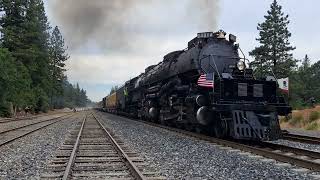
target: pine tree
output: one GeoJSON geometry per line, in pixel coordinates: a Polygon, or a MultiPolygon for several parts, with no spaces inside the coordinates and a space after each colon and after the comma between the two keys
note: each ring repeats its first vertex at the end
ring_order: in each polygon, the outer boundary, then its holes
{"type": "Polygon", "coordinates": [[[23,40],[26,33],[25,22],[26,22],[25,11],[27,6],[27,2],[23,0],[0,0],[0,7],[2,15],[0,19],[1,33],[1,47],[6,49],[1,49],[2,64],[4,69],[0,71],[8,78],[2,80],[4,84],[9,85],[5,87],[5,92],[0,93],[5,96],[5,100],[0,103],[0,106],[10,103],[15,109],[25,107],[34,103],[33,98],[33,94],[31,88],[31,82],[32,84],[30,73],[26,67],[25,54],[21,52],[23,52],[26,46],[23,40]]]}
{"type": "Polygon", "coordinates": [[[306,54],[303,60],[302,61],[302,67],[300,68],[304,68],[302,69],[306,70],[311,67],[309,66],[311,65],[310,62],[310,60],[307,54],[306,54]]]}
{"type": "Polygon", "coordinates": [[[278,4],[277,0],[274,0],[270,7],[270,9],[265,17],[265,21],[260,24],[259,22],[257,29],[259,32],[259,38],[255,39],[260,43],[260,46],[255,48],[252,52],[248,53],[255,58],[252,64],[255,71],[256,75],[261,76],[273,73],[271,71],[271,69],[278,78],[283,77],[287,77],[295,66],[297,61],[293,57],[292,52],[296,47],[291,46],[289,40],[291,34],[288,29],[289,21],[289,16],[284,14],[282,11],[282,6],[278,4]]]}
{"type": "Polygon", "coordinates": [[[320,80],[319,82],[320,76],[320,60],[319,60],[310,67],[310,76],[309,78],[312,83],[312,87],[311,88],[312,90],[310,96],[314,98],[315,98],[316,103],[320,104],[320,80]]]}
{"type": "Polygon", "coordinates": [[[65,74],[64,74],[66,70],[65,67],[65,61],[69,59],[69,55],[66,53],[67,49],[65,46],[64,40],[58,27],[56,26],[53,31],[51,35],[50,42],[50,66],[51,86],[51,95],[50,93],[51,99],[51,104],[54,108],[55,107],[54,102],[54,98],[58,98],[58,96],[61,96],[63,92],[63,81],[65,78],[65,74]]]}
{"type": "Polygon", "coordinates": [[[83,89],[81,89],[80,92],[80,96],[81,102],[80,107],[85,107],[87,105],[88,99],[86,95],[86,91],[83,89]]]}
{"type": "Polygon", "coordinates": [[[49,53],[49,39],[50,35],[49,33],[50,27],[47,18],[42,0],[29,0],[28,5],[26,11],[26,21],[25,23],[26,33],[24,36],[24,43],[26,46],[24,53],[25,57],[28,61],[28,65],[27,66],[31,75],[33,88],[36,97],[35,102],[37,111],[46,111],[49,105],[48,102],[48,95],[50,91],[49,53]]]}
{"type": "Polygon", "coordinates": [[[311,61],[307,54],[304,58],[304,59],[301,60],[302,62],[301,66],[295,71],[291,73],[290,77],[291,103],[295,108],[302,108],[310,105],[310,101],[313,97],[314,98],[319,101],[320,99],[320,84],[319,80],[320,76],[320,62],[314,63],[316,64],[311,65],[311,61]]]}
{"type": "Polygon", "coordinates": [[[50,27],[45,12],[44,5],[42,0],[0,0],[0,33],[1,31],[0,41],[0,116],[10,114],[12,109],[22,109],[27,106],[32,106],[36,112],[41,111],[45,112],[48,108],[49,96],[52,89],[58,90],[59,89],[63,91],[56,99],[59,108],[68,107],[73,108],[79,103],[81,107],[87,99],[85,91],[78,86],[74,86],[69,83],[64,75],[65,67],[64,61],[69,58],[64,47],[64,40],[57,26],[54,30],[50,39],[50,27]]]}
{"type": "Polygon", "coordinates": [[[22,42],[22,37],[25,33],[26,31],[24,27],[24,23],[26,22],[25,14],[25,10],[27,5],[26,1],[22,0],[14,0],[16,1],[8,0],[0,0],[0,7],[2,15],[0,20],[1,30],[1,46],[9,50],[17,60],[23,62],[23,58],[19,58],[20,54],[20,49],[24,48],[24,44],[22,42]]]}

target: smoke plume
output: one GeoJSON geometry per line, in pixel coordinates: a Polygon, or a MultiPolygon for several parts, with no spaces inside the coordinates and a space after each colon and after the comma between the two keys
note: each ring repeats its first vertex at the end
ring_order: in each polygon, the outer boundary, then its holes
{"type": "Polygon", "coordinates": [[[177,32],[185,33],[199,31],[212,31],[216,30],[217,18],[219,11],[218,5],[220,0],[178,0],[174,1],[170,0],[50,0],[48,7],[53,18],[60,27],[65,36],[69,46],[72,50],[90,45],[95,45],[102,49],[115,50],[129,50],[149,37],[164,36],[169,36],[173,32],[177,34],[177,32]]]}

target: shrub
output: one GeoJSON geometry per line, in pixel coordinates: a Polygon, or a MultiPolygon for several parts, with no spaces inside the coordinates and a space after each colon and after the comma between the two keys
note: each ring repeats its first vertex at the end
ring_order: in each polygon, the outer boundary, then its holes
{"type": "Polygon", "coordinates": [[[319,128],[319,124],[318,126],[317,122],[314,121],[314,122],[309,123],[306,128],[306,130],[317,130],[319,128]]]}
{"type": "Polygon", "coordinates": [[[303,115],[299,113],[295,114],[294,114],[292,118],[289,122],[289,124],[295,126],[299,124],[303,121],[303,115]]]}
{"type": "Polygon", "coordinates": [[[289,116],[280,116],[279,119],[280,123],[286,123],[290,120],[292,119],[292,114],[287,115],[289,116]]]}
{"type": "Polygon", "coordinates": [[[316,111],[312,111],[310,114],[309,118],[309,122],[312,122],[317,120],[318,118],[319,120],[320,114],[320,113],[316,111]]]}

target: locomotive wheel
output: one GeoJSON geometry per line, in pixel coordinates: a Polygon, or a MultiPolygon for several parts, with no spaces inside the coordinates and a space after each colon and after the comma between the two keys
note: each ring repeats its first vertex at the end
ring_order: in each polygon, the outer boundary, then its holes
{"type": "Polygon", "coordinates": [[[217,138],[222,138],[226,136],[226,132],[224,128],[224,126],[223,126],[221,121],[219,121],[215,123],[212,129],[212,135],[217,138]]]}
{"type": "Polygon", "coordinates": [[[159,120],[161,125],[166,125],[166,123],[164,119],[164,115],[162,114],[160,114],[160,116],[159,120]]]}
{"type": "Polygon", "coordinates": [[[194,125],[187,123],[185,125],[185,130],[189,131],[193,131],[193,126],[194,125]]]}
{"type": "Polygon", "coordinates": [[[203,133],[203,128],[200,126],[195,126],[194,131],[199,134],[203,133]]]}

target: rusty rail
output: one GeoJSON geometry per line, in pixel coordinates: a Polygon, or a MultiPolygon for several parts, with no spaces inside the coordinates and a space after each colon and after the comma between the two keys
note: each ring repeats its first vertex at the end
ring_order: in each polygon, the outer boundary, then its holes
{"type": "Polygon", "coordinates": [[[283,139],[293,141],[304,143],[311,144],[320,145],[320,138],[318,137],[309,136],[294,134],[290,133],[287,131],[283,131],[283,139]]]}
{"type": "Polygon", "coordinates": [[[132,174],[134,175],[135,179],[140,180],[145,180],[147,179],[138,168],[130,159],[129,157],[120,146],[108,131],[94,115],[92,112],[92,114],[95,120],[96,119],[100,126],[105,132],[108,137],[111,141],[114,146],[118,152],[123,158],[125,162],[125,163],[130,169],[132,174]]]}
{"type": "Polygon", "coordinates": [[[74,163],[76,157],[76,153],[78,149],[80,143],[80,139],[82,134],[85,122],[86,122],[87,116],[85,116],[80,129],[75,143],[71,154],[67,165],[66,169],[62,178],[62,180],[67,180],[69,177],[71,173],[72,167],[74,163]]]}
{"type": "Polygon", "coordinates": [[[40,120],[36,122],[31,123],[29,124],[14,128],[6,130],[0,132],[0,135],[3,134],[14,131],[24,128],[34,125],[36,125],[44,122],[56,120],[57,119],[66,117],[68,115],[64,115],[59,117],[58,117],[45,120],[40,120]]]}
{"type": "Polygon", "coordinates": [[[129,150],[128,146],[102,124],[101,120],[96,117],[94,113],[87,113],[80,126],[79,125],[72,131],[62,146],[57,152],[56,156],[47,167],[46,171],[41,175],[41,179],[64,179],[62,180],[83,178],[94,179],[134,179],[138,180],[155,179],[160,180],[164,179],[159,172],[150,171],[150,170],[146,163],[136,152],[129,150]]]}
{"type": "MultiPolygon", "coordinates": [[[[52,121],[54,121],[50,123],[39,127],[37,127],[34,129],[22,133],[12,137],[13,138],[9,138],[9,139],[2,142],[0,140],[0,146],[2,146],[14,141],[32,133],[37,131],[54,124],[59,122],[65,119],[66,119],[64,115],[63,117],[59,117],[43,121],[37,123],[31,124],[21,127],[8,130],[0,133],[0,135],[5,134],[11,132],[18,131],[26,127],[32,126],[34,125],[38,125],[45,122],[52,121]]],[[[70,118],[72,116],[70,116],[66,118],[70,118]]]]}

